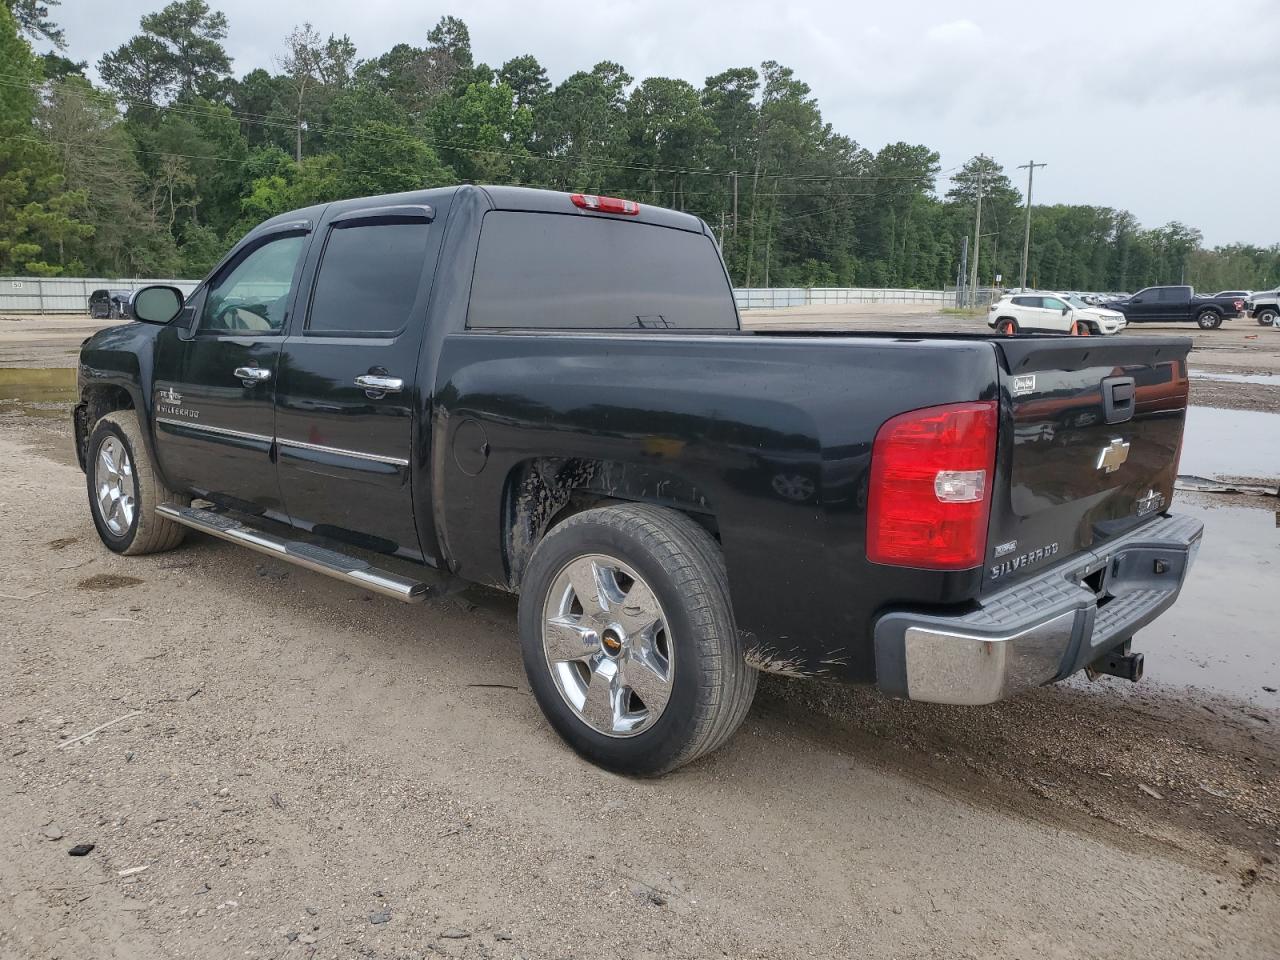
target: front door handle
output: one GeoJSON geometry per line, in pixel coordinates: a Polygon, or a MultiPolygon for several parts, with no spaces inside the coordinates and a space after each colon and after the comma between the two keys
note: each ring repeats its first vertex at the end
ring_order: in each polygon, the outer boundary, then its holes
{"type": "Polygon", "coordinates": [[[367,397],[371,399],[378,399],[388,394],[398,393],[402,391],[404,384],[402,379],[385,375],[365,374],[356,377],[354,382],[356,386],[364,389],[367,397]]]}
{"type": "Polygon", "coordinates": [[[269,380],[272,374],[270,369],[255,367],[237,367],[234,371],[234,376],[240,380],[245,387],[251,387],[255,385],[269,380]]]}

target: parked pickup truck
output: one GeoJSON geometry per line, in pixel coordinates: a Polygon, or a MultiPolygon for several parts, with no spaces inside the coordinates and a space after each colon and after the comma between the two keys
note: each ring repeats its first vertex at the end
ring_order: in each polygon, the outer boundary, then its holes
{"type": "Polygon", "coordinates": [[[1247,315],[1251,317],[1260,325],[1280,328],[1280,288],[1252,293],[1247,300],[1245,306],[1247,315]]]}
{"type": "Polygon", "coordinates": [[[1219,296],[1197,296],[1192,287],[1184,285],[1147,287],[1128,297],[1103,303],[1102,308],[1124,314],[1128,323],[1193,321],[1202,329],[1217,329],[1227,318],[1234,319],[1244,311],[1244,298],[1235,295],[1219,296]]]}
{"type": "Polygon", "coordinates": [[[1174,603],[1202,536],[1197,520],[1169,514],[1187,404],[1186,338],[1086,340],[1058,335],[754,333],[741,329],[726,271],[709,228],[695,216],[612,198],[505,187],[459,187],[317,205],[270,219],[247,235],[185,301],[175,287],[147,286],[132,298],[134,322],[105,329],[83,343],[74,427],[93,522],[107,549],[132,556],[176,547],[191,528],[407,602],[421,601],[469,582],[519,593],[518,628],[528,682],[551,724],[580,754],[611,769],[646,775],[669,770],[722,744],[747,714],[759,671],[869,683],[896,697],[979,705],[1086,670],[1138,679],[1143,659],[1129,647],[1134,633],[1174,603]]]}

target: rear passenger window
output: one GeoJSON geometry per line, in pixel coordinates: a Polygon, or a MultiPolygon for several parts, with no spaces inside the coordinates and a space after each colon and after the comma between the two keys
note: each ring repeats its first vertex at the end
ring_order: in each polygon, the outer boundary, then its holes
{"type": "Polygon", "coordinates": [[[386,334],[395,333],[404,327],[416,299],[426,259],[428,223],[424,222],[378,223],[334,227],[329,232],[313,291],[307,328],[310,333],[386,334]]]}
{"type": "Polygon", "coordinates": [[[1024,296],[1019,297],[1014,297],[1012,302],[1017,306],[1033,308],[1037,308],[1041,307],[1042,301],[1042,297],[1024,296]]]}
{"type": "Polygon", "coordinates": [[[486,214],[480,238],[468,317],[469,328],[684,329],[736,329],[738,325],[732,293],[714,242],[704,234],[636,222],[574,215],[497,211],[486,214]]]}

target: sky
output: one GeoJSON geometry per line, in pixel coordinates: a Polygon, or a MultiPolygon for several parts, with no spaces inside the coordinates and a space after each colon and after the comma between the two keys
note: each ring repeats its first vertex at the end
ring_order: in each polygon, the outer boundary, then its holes
{"type": "MultiPolygon", "coordinates": [[[[657,75],[680,77],[699,87],[709,74],[770,59],[791,67],[812,89],[828,123],[870,150],[898,140],[924,144],[940,152],[944,171],[981,152],[996,158],[1021,190],[1028,159],[1049,164],[1035,173],[1034,202],[1094,204],[1129,209],[1148,228],[1176,220],[1203,230],[1206,245],[1280,241],[1280,0],[950,0],[897,0],[893,3],[735,0],[523,0],[519,4],[476,0],[441,6],[397,0],[209,0],[229,18],[227,45],[237,76],[257,67],[272,69],[288,32],[305,19],[323,34],[349,34],[363,57],[375,57],[400,41],[420,45],[440,15],[452,14],[468,23],[476,60],[496,67],[513,56],[533,52],[554,82],[606,58],[619,62],[636,78],[657,75]]],[[[139,16],[161,7],[166,0],[63,0],[53,16],[65,29],[72,59],[95,61],[137,32],[139,16]]]]}

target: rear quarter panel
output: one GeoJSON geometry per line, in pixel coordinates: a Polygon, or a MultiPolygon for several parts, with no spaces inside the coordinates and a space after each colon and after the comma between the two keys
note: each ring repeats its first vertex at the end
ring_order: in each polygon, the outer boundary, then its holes
{"type": "Polygon", "coordinates": [[[692,510],[711,515],[724,552],[737,622],[755,664],[778,672],[869,680],[875,678],[869,628],[874,611],[891,602],[952,603],[977,595],[980,571],[945,574],[872,565],[865,558],[866,476],[875,432],[885,420],[906,410],[950,402],[996,397],[996,353],[987,341],[627,334],[493,333],[470,331],[444,337],[433,404],[434,488],[437,525],[453,568],[468,579],[514,589],[502,525],[512,478],[530,458],[558,456],[641,467],[647,488],[627,496],[663,504],[674,490],[693,500],[692,510]],[[475,447],[479,430],[489,456],[476,476],[474,458],[462,470],[455,446],[475,447]]]}

